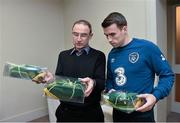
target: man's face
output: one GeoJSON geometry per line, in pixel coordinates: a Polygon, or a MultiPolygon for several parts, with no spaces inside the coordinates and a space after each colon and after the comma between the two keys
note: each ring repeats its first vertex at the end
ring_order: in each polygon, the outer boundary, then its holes
{"type": "Polygon", "coordinates": [[[83,24],[75,24],[72,30],[73,40],[73,44],[77,51],[78,50],[79,50],[87,46],[88,46],[89,42],[90,38],[91,40],[92,34],[90,34],[90,30],[88,26],[83,24]]]}
{"type": "Polygon", "coordinates": [[[127,31],[127,27],[125,26],[120,29],[121,28],[118,28],[116,24],[113,24],[107,27],[108,28],[103,28],[104,34],[111,45],[115,48],[123,46],[125,43],[127,31]]]}

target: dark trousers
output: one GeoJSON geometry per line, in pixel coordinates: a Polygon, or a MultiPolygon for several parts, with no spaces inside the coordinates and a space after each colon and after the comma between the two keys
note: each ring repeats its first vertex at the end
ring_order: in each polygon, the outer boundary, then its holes
{"type": "Polygon", "coordinates": [[[60,104],[56,111],[56,114],[57,122],[104,122],[104,115],[101,107],[100,104],[86,107],[81,108],[83,107],[81,107],[65,105],[60,104]]]}
{"type": "Polygon", "coordinates": [[[152,110],[145,112],[135,112],[137,111],[130,113],[130,114],[119,111],[120,110],[113,109],[113,122],[155,122],[154,118],[154,114],[153,110],[152,110]]]}

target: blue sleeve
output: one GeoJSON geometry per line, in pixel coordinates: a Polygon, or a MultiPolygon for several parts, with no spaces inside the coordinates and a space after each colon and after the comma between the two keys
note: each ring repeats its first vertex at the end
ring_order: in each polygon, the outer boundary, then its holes
{"type": "Polygon", "coordinates": [[[163,54],[157,46],[153,44],[152,47],[148,47],[150,59],[151,65],[152,63],[152,68],[158,77],[159,77],[158,80],[157,85],[156,83],[152,94],[156,97],[157,101],[164,98],[164,97],[168,96],[168,95],[170,92],[172,88],[174,81],[174,74],[167,60],[163,54]]]}
{"type": "Polygon", "coordinates": [[[113,78],[113,75],[111,71],[111,69],[110,65],[111,67],[110,62],[110,58],[108,55],[107,68],[107,79],[105,84],[105,88],[107,92],[108,91],[112,89],[113,89],[113,80],[112,82],[113,78]]]}

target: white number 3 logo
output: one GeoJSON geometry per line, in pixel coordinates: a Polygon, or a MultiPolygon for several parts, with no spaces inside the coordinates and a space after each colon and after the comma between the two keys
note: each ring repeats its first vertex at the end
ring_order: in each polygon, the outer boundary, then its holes
{"type": "Polygon", "coordinates": [[[117,85],[120,86],[124,85],[125,84],[127,79],[125,75],[124,74],[125,71],[124,68],[120,67],[116,69],[115,70],[116,77],[115,80],[117,85]]]}

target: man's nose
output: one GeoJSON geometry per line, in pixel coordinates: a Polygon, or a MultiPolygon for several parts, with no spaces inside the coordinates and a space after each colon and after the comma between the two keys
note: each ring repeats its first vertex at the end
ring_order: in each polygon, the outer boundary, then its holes
{"type": "Polygon", "coordinates": [[[112,38],[109,36],[107,36],[107,40],[110,42],[112,42],[112,38]]]}
{"type": "Polygon", "coordinates": [[[78,35],[77,39],[78,41],[81,40],[81,35],[78,35]]]}

